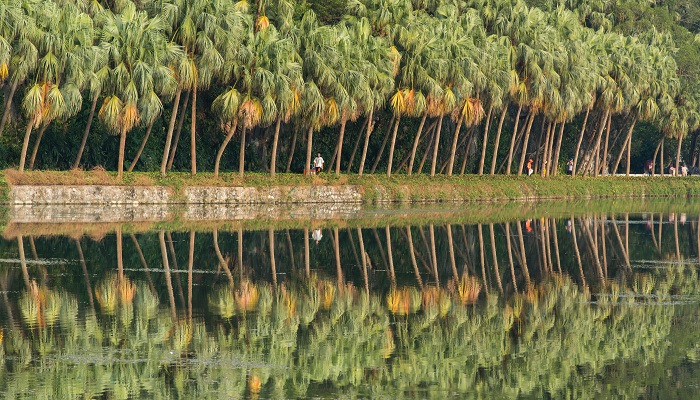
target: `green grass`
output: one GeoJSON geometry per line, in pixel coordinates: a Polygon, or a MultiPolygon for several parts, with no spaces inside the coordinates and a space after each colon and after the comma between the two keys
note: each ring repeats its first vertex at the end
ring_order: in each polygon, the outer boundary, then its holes
{"type": "Polygon", "coordinates": [[[278,174],[274,179],[263,173],[247,173],[242,177],[235,173],[224,173],[215,179],[212,173],[200,173],[195,176],[181,172],[170,173],[164,178],[156,172],[144,172],[126,173],[123,181],[117,181],[115,173],[103,171],[31,171],[21,174],[13,170],[5,170],[0,176],[0,201],[6,201],[8,185],[122,185],[145,186],[154,185],[171,187],[177,195],[186,187],[215,186],[219,187],[236,186],[257,187],[331,185],[353,185],[358,187],[366,203],[385,201],[441,202],[460,201],[509,200],[532,199],[576,199],[630,197],[684,197],[700,195],[700,177],[602,177],[598,178],[584,177],[571,178],[565,176],[549,178],[517,176],[477,176],[471,175],[447,177],[443,175],[434,177],[423,175],[408,176],[399,174],[388,178],[384,175],[345,175],[324,174],[313,176],[306,176],[299,174],[278,174]]]}

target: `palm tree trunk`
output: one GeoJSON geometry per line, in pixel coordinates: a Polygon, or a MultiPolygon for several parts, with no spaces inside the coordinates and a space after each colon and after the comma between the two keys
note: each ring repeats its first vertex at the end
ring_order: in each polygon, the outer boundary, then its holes
{"type": "Polygon", "coordinates": [[[173,103],[173,108],[172,113],[170,118],[168,130],[166,136],[166,140],[161,165],[161,176],[165,176],[166,172],[167,163],[169,155],[173,132],[177,115],[181,94],[182,88],[178,87],[175,96],[173,103]]]}
{"type": "Polygon", "coordinates": [[[431,171],[431,177],[435,176],[435,172],[436,168],[438,151],[439,150],[440,136],[444,116],[441,114],[437,130],[435,136],[432,158],[431,171]]]}
{"type": "Polygon", "coordinates": [[[561,145],[563,140],[563,136],[566,124],[566,122],[562,122],[560,128],[559,133],[557,139],[557,144],[553,159],[551,168],[553,176],[558,176],[558,168],[560,160],[560,155],[561,145]]]}
{"type": "Polygon", "coordinates": [[[483,138],[482,149],[479,164],[478,174],[483,175],[484,164],[485,162],[486,152],[488,141],[488,137],[493,110],[493,105],[490,105],[489,108],[486,119],[483,138]]]}
{"type": "Polygon", "coordinates": [[[397,134],[401,119],[401,115],[396,116],[396,122],[394,126],[390,147],[389,153],[389,157],[387,169],[387,177],[391,177],[392,170],[393,164],[393,160],[395,147],[397,134]]]}
{"type": "MultiPolygon", "coordinates": [[[[554,144],[556,139],[557,133],[556,126],[557,128],[559,124],[555,122],[552,130],[548,150],[548,155],[546,160],[548,166],[546,176],[552,176],[552,169],[556,167],[556,164],[553,168],[554,150],[554,144]]],[[[560,125],[563,126],[563,123],[560,125]]]]}
{"type": "Polygon", "coordinates": [[[340,174],[341,163],[342,157],[342,151],[345,132],[346,128],[347,118],[344,113],[341,123],[339,138],[337,146],[337,156],[335,168],[335,174],[338,175],[340,174]]]}
{"type": "Polygon", "coordinates": [[[577,167],[580,149],[586,128],[586,127],[590,112],[590,108],[591,107],[587,108],[583,123],[580,132],[576,148],[574,157],[573,164],[572,176],[575,176],[577,172],[577,167]]]}
{"type": "Polygon", "coordinates": [[[375,171],[380,161],[387,143],[391,131],[396,121],[396,117],[393,115],[389,125],[379,150],[369,174],[374,174],[375,171]]]}
{"type": "Polygon", "coordinates": [[[665,137],[663,137],[661,142],[660,155],[659,154],[660,160],[660,175],[663,177],[665,175],[665,171],[664,154],[665,153],[664,148],[665,137]]]}
{"type": "Polygon", "coordinates": [[[191,175],[196,175],[197,170],[196,161],[196,107],[197,93],[197,89],[196,84],[192,90],[191,118],[191,175]]]}
{"type": "Polygon", "coordinates": [[[365,130],[366,125],[369,123],[369,119],[367,118],[365,122],[361,127],[359,131],[358,135],[355,141],[351,155],[346,169],[346,173],[350,173],[356,154],[357,150],[358,150],[360,141],[362,137],[362,131],[365,130]]]}
{"type": "Polygon", "coordinates": [[[495,170],[497,159],[502,129],[505,118],[507,114],[508,109],[508,105],[505,105],[501,113],[497,130],[497,135],[495,140],[492,158],[490,170],[490,175],[495,175],[495,170]]]}
{"type": "Polygon", "coordinates": [[[677,176],[679,173],[680,175],[680,168],[679,170],[681,152],[683,136],[682,134],[679,134],[677,150],[676,154],[675,167],[677,176]]]}
{"type": "Polygon", "coordinates": [[[289,155],[286,166],[285,172],[288,173],[290,172],[292,162],[296,147],[297,138],[298,134],[298,129],[294,126],[293,133],[292,142],[291,142],[289,151],[289,155]]]}
{"type": "Polygon", "coordinates": [[[460,175],[464,175],[465,173],[466,168],[469,154],[473,140],[473,138],[475,127],[472,126],[470,130],[465,138],[467,143],[464,153],[464,155],[461,166],[460,171],[460,175]]]}
{"type": "Polygon", "coordinates": [[[631,151],[632,141],[632,137],[635,125],[637,120],[635,116],[635,118],[630,129],[629,137],[627,146],[626,165],[626,176],[630,176],[631,151]]]}
{"type": "Polygon", "coordinates": [[[547,128],[545,137],[544,150],[540,172],[540,176],[543,177],[546,175],[547,161],[548,157],[549,143],[551,136],[553,128],[553,123],[550,121],[547,128]]]}
{"type": "MultiPolygon", "coordinates": [[[[77,169],[80,164],[81,159],[84,151],[88,135],[89,134],[95,111],[98,99],[98,96],[95,96],[92,101],[89,115],[88,119],[81,142],[78,153],[76,157],[75,161],[71,169],[77,169]]],[[[0,134],[2,132],[0,129],[0,134]]]]}
{"type": "Polygon", "coordinates": [[[464,117],[462,113],[460,114],[454,134],[450,154],[449,163],[447,171],[447,176],[452,176],[457,147],[458,147],[458,143],[460,131],[462,126],[464,117]]]}
{"type": "Polygon", "coordinates": [[[4,127],[8,120],[14,95],[18,86],[18,82],[14,81],[11,86],[9,94],[5,100],[2,118],[0,121],[0,136],[2,136],[3,131],[4,127]]]}
{"type": "Polygon", "coordinates": [[[214,172],[215,178],[218,178],[220,163],[223,154],[228,144],[235,133],[237,126],[238,122],[236,119],[233,124],[227,133],[226,137],[225,137],[224,141],[217,152],[215,161],[214,172]]]}
{"type": "Polygon", "coordinates": [[[126,130],[122,127],[120,134],[119,153],[118,157],[117,176],[118,180],[122,180],[123,176],[124,166],[125,151],[126,137],[126,130]]]}
{"type": "Polygon", "coordinates": [[[34,144],[28,167],[29,170],[33,170],[36,158],[41,141],[45,132],[48,127],[48,123],[42,126],[38,132],[38,135],[34,144]]]}
{"type": "MultiPolygon", "coordinates": [[[[514,124],[514,128],[512,133],[507,161],[506,171],[506,175],[511,175],[511,170],[512,162],[514,154],[514,150],[516,141],[516,137],[518,136],[518,128],[520,120],[520,116],[522,111],[523,106],[519,104],[514,124]]],[[[529,115],[528,118],[529,120],[529,115]]]]}
{"type": "MultiPolygon", "coordinates": [[[[632,123],[629,128],[628,133],[625,139],[611,171],[612,175],[616,173],[623,155],[630,146],[631,148],[631,138],[634,127],[636,123],[636,117],[634,117],[632,123]]],[[[627,170],[626,175],[629,176],[629,155],[627,165],[628,166],[627,170]]]]}
{"type": "Polygon", "coordinates": [[[166,166],[167,171],[170,171],[173,165],[180,138],[181,132],[188,107],[190,97],[189,92],[185,92],[183,103],[181,109],[179,110],[179,114],[177,126],[172,144],[169,153],[167,167],[166,166]]]}
{"type": "Polygon", "coordinates": [[[139,160],[141,155],[150,136],[155,119],[148,124],[146,132],[136,155],[134,159],[130,165],[128,169],[128,172],[132,172],[135,166],[139,160]]]}
{"type": "Polygon", "coordinates": [[[270,173],[271,177],[275,178],[276,172],[277,150],[278,146],[279,136],[281,124],[282,119],[278,117],[275,128],[273,140],[272,154],[271,156],[270,173]]]}
{"type": "Polygon", "coordinates": [[[610,138],[611,123],[612,115],[610,114],[607,121],[606,135],[605,139],[603,155],[602,164],[600,172],[601,175],[605,175],[605,171],[607,166],[608,166],[608,162],[607,158],[608,156],[609,136],[610,138]]]}
{"type": "Polygon", "coordinates": [[[19,172],[23,172],[26,161],[26,157],[28,149],[28,146],[33,126],[35,122],[35,118],[33,118],[27,123],[26,127],[24,139],[22,148],[21,153],[19,168],[19,172]]]}
{"type": "MultiPolygon", "coordinates": [[[[434,140],[437,129],[433,131],[428,133],[429,137],[428,144],[426,148],[419,164],[417,172],[418,174],[422,174],[422,171],[425,163],[429,154],[430,154],[432,147],[434,144],[434,140]]],[[[438,123],[442,120],[438,117],[434,123],[438,123]]]]}
{"type": "Polygon", "coordinates": [[[362,176],[366,159],[368,147],[370,136],[372,132],[374,124],[372,120],[373,116],[373,109],[371,109],[368,119],[368,123],[366,131],[365,139],[360,164],[358,175],[362,176]]]}
{"type": "Polygon", "coordinates": [[[651,176],[653,176],[655,175],[656,165],[656,159],[663,141],[663,136],[662,138],[657,145],[655,150],[654,155],[652,159],[652,165],[651,176]]]}
{"type": "Polygon", "coordinates": [[[594,168],[594,176],[598,176],[600,146],[604,129],[605,129],[608,117],[610,113],[610,109],[606,109],[604,116],[605,117],[601,120],[601,124],[599,132],[597,136],[595,145],[593,150],[593,156],[595,161],[594,168]]]}
{"type": "Polygon", "coordinates": [[[519,163],[518,176],[522,175],[523,169],[525,165],[525,160],[527,155],[527,151],[529,139],[533,122],[535,117],[535,112],[531,111],[528,123],[526,130],[522,148],[521,158],[519,163]]]}
{"type": "Polygon", "coordinates": [[[413,144],[411,152],[410,157],[407,173],[409,176],[412,175],[412,172],[415,159],[416,153],[420,139],[427,117],[427,112],[424,112],[422,119],[420,124],[415,138],[413,144]]]}
{"type": "Polygon", "coordinates": [[[313,135],[313,127],[310,127],[307,134],[307,144],[306,161],[304,166],[305,170],[306,171],[310,171],[310,167],[312,159],[312,155],[313,135]]]}
{"type": "Polygon", "coordinates": [[[245,158],[245,154],[246,134],[246,130],[245,125],[241,133],[241,138],[239,154],[239,176],[243,176],[244,172],[245,158]]]}

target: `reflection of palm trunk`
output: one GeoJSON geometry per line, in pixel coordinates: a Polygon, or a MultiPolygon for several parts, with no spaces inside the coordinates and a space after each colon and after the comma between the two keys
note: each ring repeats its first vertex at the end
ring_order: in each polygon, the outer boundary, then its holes
{"type": "Polygon", "coordinates": [[[287,245],[289,253],[291,267],[292,271],[296,271],[295,260],[295,256],[294,252],[291,238],[290,233],[288,229],[286,229],[285,233],[287,245]]]}
{"type": "Polygon", "coordinates": [[[516,225],[519,238],[519,243],[521,258],[523,273],[525,274],[526,284],[529,287],[531,283],[529,272],[527,265],[527,262],[525,249],[523,236],[522,229],[520,222],[517,222],[516,225]]]}
{"type": "Polygon", "coordinates": [[[243,268],[243,232],[242,228],[239,228],[237,234],[237,246],[238,264],[241,283],[243,280],[244,275],[243,268]]]}
{"type": "Polygon", "coordinates": [[[582,285],[585,289],[586,285],[585,277],[583,269],[582,264],[579,248],[577,243],[577,239],[575,227],[575,223],[573,217],[570,218],[571,230],[571,234],[573,239],[574,247],[575,252],[580,274],[582,285]]]}
{"type": "Polygon", "coordinates": [[[435,241],[434,227],[433,224],[430,224],[430,238],[431,252],[431,256],[433,267],[435,277],[436,281],[436,286],[440,286],[438,271],[437,264],[437,259],[435,241]]]}
{"type": "MultiPolygon", "coordinates": [[[[304,258],[306,277],[309,278],[310,276],[310,264],[309,239],[309,235],[308,228],[304,228],[304,258]]],[[[363,253],[364,255],[364,250],[363,253]]]]}
{"type": "Polygon", "coordinates": [[[457,285],[459,277],[456,265],[455,257],[454,253],[453,238],[450,224],[448,224],[446,228],[447,232],[448,244],[449,254],[453,276],[457,285]]]}
{"type": "Polygon", "coordinates": [[[156,292],[146,261],[141,248],[136,238],[133,234],[130,234],[131,239],[136,249],[142,265],[144,269],[146,277],[148,281],[151,292],[155,294],[156,292]]]}
{"type": "Polygon", "coordinates": [[[391,280],[392,286],[396,286],[396,279],[393,260],[393,255],[392,251],[391,242],[390,230],[389,226],[386,226],[385,231],[386,233],[387,251],[389,263],[390,278],[391,280]]]}
{"type": "Polygon", "coordinates": [[[627,212],[625,215],[625,250],[629,259],[629,215],[627,212]]]}
{"type": "Polygon", "coordinates": [[[658,240],[659,252],[661,256],[663,256],[663,252],[662,245],[663,241],[662,240],[662,228],[664,221],[664,214],[660,213],[659,221],[658,236],[658,240]]]}
{"type": "Polygon", "coordinates": [[[166,281],[167,288],[169,297],[169,301],[171,310],[171,315],[174,322],[176,319],[176,309],[174,296],[171,278],[167,251],[165,242],[164,231],[161,230],[159,233],[160,251],[161,249],[162,260],[166,281]]]}
{"type": "Polygon", "coordinates": [[[650,228],[652,239],[653,244],[655,248],[659,254],[659,257],[661,254],[659,245],[656,239],[656,233],[654,223],[655,225],[654,214],[655,213],[651,213],[650,222],[650,228]]]}
{"type": "Polygon", "coordinates": [[[483,229],[482,224],[478,224],[478,234],[480,253],[480,263],[483,283],[486,293],[488,293],[488,284],[486,276],[485,258],[485,254],[483,235],[483,229]]]}
{"type": "Polygon", "coordinates": [[[215,228],[213,231],[213,239],[215,252],[218,259],[220,265],[224,270],[226,274],[229,281],[229,285],[233,290],[234,284],[233,277],[228,265],[221,252],[218,242],[218,229],[215,228]]]}
{"type": "Polygon", "coordinates": [[[0,290],[2,293],[3,300],[5,305],[7,317],[11,327],[15,325],[12,308],[7,294],[8,290],[7,286],[9,270],[6,268],[4,276],[2,280],[0,280],[0,290]]]}
{"type": "Polygon", "coordinates": [[[369,295],[368,278],[367,268],[367,264],[366,260],[367,258],[365,250],[363,236],[361,228],[357,228],[357,232],[359,240],[361,256],[362,264],[362,271],[366,294],[369,295]]]}
{"type": "MultiPolygon", "coordinates": [[[[614,233],[616,238],[625,262],[627,268],[631,273],[631,268],[629,256],[627,253],[621,238],[618,227],[617,226],[617,222],[615,218],[613,218],[613,225],[612,223],[614,233]]],[[[653,228],[652,231],[653,233],[653,228]]]]}
{"type": "Polygon", "coordinates": [[[555,219],[552,219],[552,234],[554,241],[555,254],[556,256],[558,271],[560,275],[562,272],[560,257],[560,254],[558,241],[558,237],[556,221],[555,219]]]}
{"type": "MultiPolygon", "coordinates": [[[[170,232],[166,232],[167,240],[174,270],[179,271],[176,254],[174,248],[172,237],[170,232]]],[[[185,299],[179,275],[175,275],[175,281],[177,285],[180,302],[181,307],[185,308],[185,299]]]]}
{"type": "Polygon", "coordinates": [[[378,246],[383,264],[384,268],[388,270],[389,268],[387,260],[385,255],[384,246],[383,246],[376,229],[372,227],[372,230],[373,236],[378,246]]]}
{"type": "Polygon", "coordinates": [[[511,246],[510,223],[506,221],[505,227],[507,246],[507,251],[512,282],[514,287],[514,292],[518,293],[517,283],[515,274],[513,258],[511,246]]]}
{"type": "Polygon", "coordinates": [[[188,316],[191,322],[192,316],[192,307],[193,285],[193,269],[194,255],[195,235],[195,231],[190,231],[189,243],[188,266],[188,316]]]}
{"type": "Polygon", "coordinates": [[[25,281],[25,286],[28,290],[30,286],[30,280],[26,261],[24,247],[23,238],[20,234],[18,237],[18,248],[20,260],[21,267],[24,281],[25,281]]]}
{"type": "Polygon", "coordinates": [[[273,285],[276,289],[277,285],[277,275],[276,268],[275,253],[274,236],[274,232],[272,229],[268,229],[269,250],[270,254],[271,271],[273,283],[273,285]]]}
{"type": "Polygon", "coordinates": [[[343,283],[344,281],[342,269],[340,257],[339,242],[339,232],[337,227],[333,229],[334,242],[333,246],[334,248],[335,258],[337,277],[337,283],[339,291],[342,291],[343,283]]]}
{"type": "Polygon", "coordinates": [[[93,314],[95,313],[94,300],[89,275],[87,270],[86,263],[80,242],[77,238],[75,241],[77,250],[78,251],[79,259],[81,265],[86,286],[86,289],[88,297],[91,310],[93,314]]]}
{"type": "Polygon", "coordinates": [[[676,260],[680,262],[680,251],[678,235],[678,218],[674,213],[674,238],[675,244],[676,260]]]}
{"type": "Polygon", "coordinates": [[[409,246],[409,250],[411,261],[417,281],[419,286],[422,291],[423,289],[423,285],[421,277],[418,268],[416,259],[415,250],[413,242],[411,229],[410,227],[406,227],[407,238],[409,246]]]}
{"type": "Polygon", "coordinates": [[[503,293],[503,289],[498,264],[496,247],[495,240],[494,226],[492,222],[489,225],[490,240],[491,244],[492,257],[494,265],[494,269],[497,281],[498,286],[502,295],[503,293]]]}
{"type": "Polygon", "coordinates": [[[588,227],[584,224],[581,225],[585,233],[587,238],[588,244],[592,251],[592,255],[594,259],[598,274],[598,275],[602,283],[604,276],[599,256],[598,249],[594,242],[594,240],[588,227]]]}
{"type": "Polygon", "coordinates": [[[120,225],[116,231],[116,244],[117,258],[118,278],[121,283],[124,279],[123,258],[122,235],[122,230],[120,225]]]}
{"type": "Polygon", "coordinates": [[[601,222],[601,231],[600,235],[601,237],[603,268],[605,275],[606,279],[608,278],[607,258],[606,239],[605,226],[603,222],[601,222]]]}

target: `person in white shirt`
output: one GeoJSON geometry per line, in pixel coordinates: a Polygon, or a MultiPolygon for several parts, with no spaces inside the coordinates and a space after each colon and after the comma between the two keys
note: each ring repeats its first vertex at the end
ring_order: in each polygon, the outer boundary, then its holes
{"type": "Polygon", "coordinates": [[[313,160],[313,163],[316,173],[320,173],[324,167],[325,162],[320,153],[317,153],[317,157],[313,160]]]}

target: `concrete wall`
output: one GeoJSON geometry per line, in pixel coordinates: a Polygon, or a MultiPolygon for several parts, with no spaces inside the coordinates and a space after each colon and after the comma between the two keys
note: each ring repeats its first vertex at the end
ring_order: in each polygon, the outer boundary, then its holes
{"type": "Polygon", "coordinates": [[[10,187],[9,196],[9,204],[15,205],[65,204],[90,205],[135,205],[158,204],[282,204],[305,203],[362,203],[361,187],[348,185],[344,186],[268,187],[190,187],[182,189],[182,194],[176,194],[171,188],[152,186],[72,186],[64,185],[48,186],[18,185],[10,187]]]}

